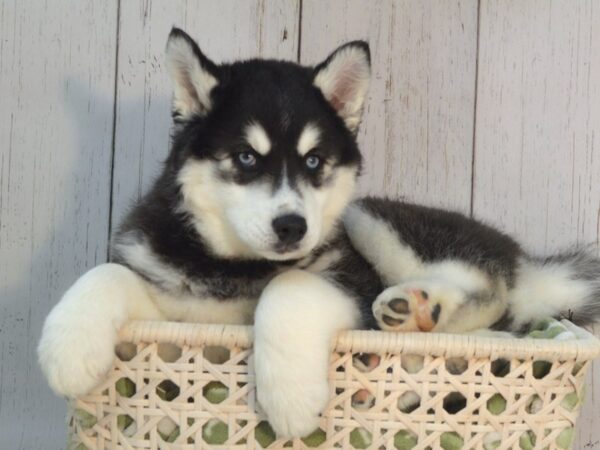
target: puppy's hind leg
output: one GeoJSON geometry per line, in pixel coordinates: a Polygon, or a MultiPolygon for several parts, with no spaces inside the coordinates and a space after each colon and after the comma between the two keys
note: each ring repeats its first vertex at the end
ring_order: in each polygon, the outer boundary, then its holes
{"type": "Polygon", "coordinates": [[[427,331],[466,332],[489,327],[501,317],[507,306],[506,291],[503,283],[493,283],[489,277],[477,269],[456,261],[448,261],[431,265],[422,277],[409,280],[388,288],[379,295],[372,306],[374,316],[380,328],[387,331],[427,331]]]}
{"type": "Polygon", "coordinates": [[[315,430],[319,422],[319,415],[328,402],[329,390],[327,379],[332,340],[339,330],[355,327],[360,319],[356,303],[342,291],[326,280],[314,274],[299,270],[291,270],[273,279],[263,292],[256,310],[254,332],[254,359],[258,400],[279,437],[302,437],[315,430]]]}
{"type": "Polygon", "coordinates": [[[98,384],[109,369],[114,359],[114,348],[117,342],[119,329],[130,319],[162,319],[161,315],[148,294],[145,281],[128,268],[117,264],[102,264],[84,274],[65,294],[61,300],[52,310],[45,321],[38,349],[39,363],[51,387],[57,394],[73,397],[85,394],[98,384]]]}

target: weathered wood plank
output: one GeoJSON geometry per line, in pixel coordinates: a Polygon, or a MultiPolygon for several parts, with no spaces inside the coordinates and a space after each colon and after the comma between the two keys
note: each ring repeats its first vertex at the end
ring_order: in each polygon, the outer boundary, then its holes
{"type": "MultiPolygon", "coordinates": [[[[476,122],[474,190],[474,215],[500,225],[507,231],[519,237],[532,252],[551,252],[574,243],[585,244],[600,241],[600,72],[600,9],[595,1],[514,1],[482,1],[480,17],[479,68],[476,122]]],[[[600,364],[595,363],[587,390],[587,401],[579,425],[579,441],[572,448],[583,449],[600,449],[600,376],[600,364]]]]}
{"type": "Polygon", "coordinates": [[[175,25],[183,28],[195,38],[206,55],[217,62],[260,56],[295,60],[297,56],[299,1],[282,2],[263,0],[240,2],[232,0],[215,2],[210,0],[165,2],[159,1],[138,0],[123,2],[121,6],[118,73],[116,135],[113,198],[113,225],[118,224],[131,200],[139,198],[157,173],[160,164],[167,154],[169,146],[171,84],[163,62],[164,49],[170,28],[175,25]]]}
{"type": "Polygon", "coordinates": [[[84,0],[58,6],[37,1],[0,2],[0,368],[0,449],[56,449],[65,447],[65,402],[52,394],[37,366],[36,349],[43,319],[65,290],[86,269],[105,261],[107,249],[117,16],[117,2],[100,2],[84,0]]]}
{"type": "Polygon", "coordinates": [[[371,44],[373,77],[359,140],[366,159],[361,191],[389,195],[432,205],[451,207],[468,212],[471,205],[471,169],[475,84],[477,24],[477,2],[401,1],[338,0],[334,1],[304,0],[302,19],[301,60],[307,63],[316,63],[338,44],[354,39],[367,39],[371,44]]]}

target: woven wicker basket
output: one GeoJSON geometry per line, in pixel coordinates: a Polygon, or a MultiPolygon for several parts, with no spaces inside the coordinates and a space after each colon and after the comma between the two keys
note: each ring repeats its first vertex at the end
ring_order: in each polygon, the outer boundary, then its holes
{"type": "Polygon", "coordinates": [[[569,448],[579,410],[585,374],[589,361],[600,354],[600,342],[586,331],[565,323],[579,338],[572,341],[520,339],[501,339],[429,333],[392,333],[361,331],[343,332],[337,340],[330,364],[331,400],[323,416],[320,430],[307,439],[288,442],[275,439],[256,400],[252,356],[252,331],[250,327],[151,322],[131,323],[121,334],[130,355],[117,359],[106,381],[91,394],[71,402],[70,449],[292,449],[319,448],[420,449],[546,449],[569,448]],[[357,369],[352,357],[358,353],[374,353],[381,357],[379,364],[367,373],[357,369]],[[360,409],[353,406],[352,397],[362,389],[374,394],[374,403],[360,409]],[[418,399],[408,413],[399,406],[406,395],[418,399]],[[229,350],[220,360],[210,356],[216,346],[229,350]],[[534,368],[543,361],[551,363],[541,377],[534,368]],[[408,370],[408,358],[423,360],[416,370],[408,370]],[[449,398],[458,399],[459,410],[447,408],[449,398]],[[466,364],[448,364],[464,357],[466,364]],[[223,395],[211,395],[211,387],[223,395]],[[501,361],[505,370],[496,370],[501,361]]]}

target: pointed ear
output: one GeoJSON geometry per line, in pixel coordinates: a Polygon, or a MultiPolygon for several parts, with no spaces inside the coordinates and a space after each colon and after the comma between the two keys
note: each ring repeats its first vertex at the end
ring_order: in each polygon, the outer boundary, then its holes
{"type": "Polygon", "coordinates": [[[323,62],[316,66],[314,70],[314,85],[320,89],[327,100],[342,118],[350,130],[356,134],[361,117],[362,111],[368,88],[370,76],[370,53],[368,44],[363,41],[353,41],[338,48],[323,62]]]}
{"type": "Polygon", "coordinates": [[[183,31],[177,28],[173,28],[170,33],[166,48],[166,59],[167,67],[174,85],[173,104],[173,116],[175,121],[186,120],[195,115],[205,116],[211,108],[211,90],[218,85],[218,70],[216,65],[204,56],[193,39],[183,31]]]}

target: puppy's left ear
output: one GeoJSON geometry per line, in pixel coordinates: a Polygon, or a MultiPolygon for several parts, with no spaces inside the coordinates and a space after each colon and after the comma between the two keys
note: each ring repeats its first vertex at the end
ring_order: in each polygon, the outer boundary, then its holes
{"type": "Polygon", "coordinates": [[[363,41],[354,41],[343,45],[337,49],[324,61],[314,68],[314,85],[320,89],[327,100],[353,133],[357,132],[361,117],[370,79],[370,56],[369,45],[363,41]]]}

